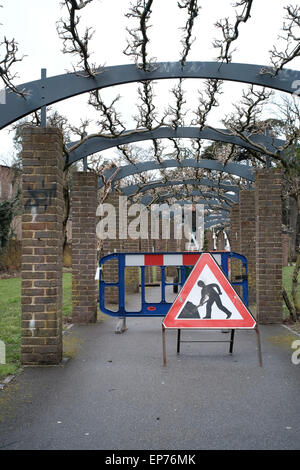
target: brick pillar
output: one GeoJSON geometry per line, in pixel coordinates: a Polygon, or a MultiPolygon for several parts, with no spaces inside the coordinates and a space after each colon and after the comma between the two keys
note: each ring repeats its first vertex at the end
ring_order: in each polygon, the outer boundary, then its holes
{"type": "Polygon", "coordinates": [[[213,234],[211,230],[207,230],[205,233],[206,238],[207,242],[207,251],[213,251],[214,247],[213,249],[213,234]]]}
{"type": "Polygon", "coordinates": [[[23,163],[22,186],[22,201],[23,205],[22,226],[22,324],[21,361],[25,365],[59,364],[62,357],[62,244],[63,188],[63,162],[62,135],[59,129],[30,127],[22,130],[23,142],[22,159],[23,163]]]}
{"type": "Polygon", "coordinates": [[[256,259],[255,236],[256,229],[255,218],[255,191],[245,191],[240,191],[240,204],[239,202],[240,210],[240,252],[248,259],[248,275],[249,297],[249,301],[252,305],[256,300],[256,259]]]}
{"type": "MultiPolygon", "coordinates": [[[[107,238],[102,241],[102,252],[103,256],[111,253],[118,252],[124,252],[124,244],[125,240],[119,238],[119,194],[115,192],[111,192],[105,200],[105,204],[110,204],[114,207],[116,216],[116,239],[107,239],[107,238]]],[[[118,265],[117,261],[113,260],[108,262],[104,266],[103,272],[104,280],[107,282],[117,282],[118,278],[118,265]]],[[[108,304],[117,304],[119,301],[117,288],[113,287],[107,287],[105,290],[105,298],[108,304]]]]}
{"type": "MultiPolygon", "coordinates": [[[[234,252],[242,254],[241,252],[240,239],[240,204],[233,204],[231,208],[230,217],[230,250],[234,252]]],[[[231,273],[230,277],[231,281],[235,281],[237,277],[241,275],[241,263],[239,260],[232,258],[230,262],[231,273]]],[[[236,286],[235,289],[241,296],[241,291],[240,286],[236,286]]]]}
{"type": "MultiPolygon", "coordinates": [[[[178,221],[174,220],[173,216],[170,221],[170,238],[167,242],[167,251],[170,252],[176,252],[177,250],[177,239],[175,239],[175,229],[174,224],[178,223],[178,221]]],[[[173,278],[177,276],[177,269],[175,266],[171,266],[166,269],[167,276],[173,277],[173,278]]]]}
{"type": "Polygon", "coordinates": [[[240,209],[239,204],[232,204],[230,215],[230,247],[231,251],[235,252],[240,253],[240,209]]]}
{"type": "Polygon", "coordinates": [[[97,177],[94,173],[80,172],[75,172],[73,176],[72,203],[72,308],[72,321],[75,323],[89,323],[96,322],[97,318],[97,281],[95,281],[95,275],[97,264],[96,214],[97,202],[97,177]]]}
{"type": "Polygon", "coordinates": [[[219,231],[217,234],[217,241],[216,239],[217,247],[217,251],[224,251],[225,249],[225,236],[223,231],[219,231]]]}
{"type": "MultiPolygon", "coordinates": [[[[127,267],[125,270],[125,279],[126,293],[135,293],[139,291],[140,271],[140,267],[127,267]]],[[[141,241],[148,242],[148,240],[141,240],[140,238],[134,239],[136,238],[130,238],[128,233],[127,238],[124,241],[123,248],[124,246],[123,252],[132,252],[136,253],[140,251],[140,247],[141,241]]],[[[130,222],[136,219],[139,215],[137,212],[136,216],[128,216],[128,227],[129,229],[130,222]]],[[[142,230],[142,227],[136,228],[137,232],[142,230]]],[[[129,209],[130,205],[126,208],[129,209]]],[[[145,210],[146,212],[146,207],[145,210]]]]}
{"type": "Polygon", "coordinates": [[[260,323],[280,323],[282,320],[282,297],[281,293],[282,287],[282,204],[281,200],[282,180],[282,173],[280,169],[265,169],[256,171],[256,188],[255,192],[256,212],[256,277],[257,285],[256,289],[257,305],[257,313],[260,323]]]}

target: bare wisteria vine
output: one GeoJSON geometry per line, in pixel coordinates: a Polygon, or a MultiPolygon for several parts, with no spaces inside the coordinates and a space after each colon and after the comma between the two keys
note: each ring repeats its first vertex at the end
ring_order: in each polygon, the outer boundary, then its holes
{"type": "Polygon", "coordinates": [[[86,28],[83,37],[80,37],[78,30],[78,25],[80,21],[80,17],[76,13],[84,8],[94,0],[64,0],[60,4],[67,7],[69,14],[67,20],[61,19],[57,23],[57,31],[60,38],[63,42],[63,53],[67,54],[76,55],[79,59],[76,68],[83,68],[85,74],[92,77],[96,75],[96,71],[98,67],[90,63],[89,43],[93,36],[94,32],[90,27],[86,28]]]}
{"type": "MultiPolygon", "coordinates": [[[[14,38],[8,39],[5,35],[1,41],[0,39],[0,77],[5,87],[12,92],[17,94],[25,98],[27,94],[25,90],[19,90],[14,83],[15,79],[18,77],[17,73],[12,70],[17,62],[21,62],[25,56],[18,57],[19,48],[19,44],[14,38]]],[[[1,4],[0,8],[2,8],[1,4]]]]}
{"type": "Polygon", "coordinates": [[[133,18],[138,20],[139,26],[135,28],[126,28],[131,40],[128,40],[127,46],[123,52],[126,55],[133,57],[138,68],[141,68],[145,71],[151,71],[151,64],[156,61],[154,59],[148,60],[147,46],[149,39],[147,32],[149,28],[148,22],[150,18],[153,0],[137,0],[136,4],[131,6],[130,10],[126,15],[127,18],[133,18]]]}
{"type": "Polygon", "coordinates": [[[298,6],[289,5],[289,6],[283,8],[286,10],[286,15],[284,19],[286,20],[283,24],[282,30],[284,34],[279,36],[285,43],[285,50],[279,51],[277,47],[274,45],[271,51],[270,50],[272,67],[267,68],[262,70],[262,73],[269,73],[276,77],[279,71],[283,69],[283,67],[294,59],[300,56],[300,7],[298,6]]]}
{"type": "Polygon", "coordinates": [[[194,40],[192,40],[192,32],[195,20],[198,15],[200,8],[197,3],[197,0],[182,0],[177,2],[180,9],[188,9],[188,18],[186,24],[184,28],[182,28],[185,34],[181,41],[183,46],[183,50],[181,56],[181,64],[183,68],[185,64],[187,59],[189,51],[190,52],[192,44],[194,40]]]}
{"type": "Polygon", "coordinates": [[[236,41],[239,35],[239,27],[241,23],[246,23],[251,16],[251,9],[253,4],[253,0],[241,0],[233,5],[235,7],[243,7],[243,10],[241,14],[236,13],[236,20],[233,25],[229,22],[229,18],[225,18],[218,21],[215,26],[221,30],[223,36],[221,40],[216,39],[213,44],[214,47],[220,50],[219,55],[217,59],[222,62],[230,63],[232,59],[232,51],[229,50],[233,42],[236,41]]]}

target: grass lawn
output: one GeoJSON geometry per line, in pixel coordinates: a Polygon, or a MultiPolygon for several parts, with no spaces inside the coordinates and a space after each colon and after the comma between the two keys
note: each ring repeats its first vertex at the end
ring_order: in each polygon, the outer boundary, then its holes
{"type": "MultiPolygon", "coordinates": [[[[4,365],[0,364],[0,378],[16,372],[20,366],[21,325],[21,278],[12,278],[10,279],[0,279],[0,340],[4,341],[6,348],[6,364],[4,365]]],[[[63,306],[62,310],[64,316],[71,315],[72,307],[72,273],[63,273],[63,306]]]]}

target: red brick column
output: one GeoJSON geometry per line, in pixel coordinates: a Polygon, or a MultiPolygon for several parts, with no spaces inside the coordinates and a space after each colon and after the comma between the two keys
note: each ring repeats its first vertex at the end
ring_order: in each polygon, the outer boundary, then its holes
{"type": "Polygon", "coordinates": [[[58,364],[62,357],[62,251],[63,181],[63,163],[62,136],[60,130],[53,128],[42,128],[30,127],[22,130],[23,142],[22,158],[23,164],[22,187],[22,200],[24,208],[22,218],[22,325],[21,360],[24,365],[58,364]]]}
{"type": "Polygon", "coordinates": [[[256,230],[255,215],[255,192],[244,190],[240,192],[240,200],[239,204],[240,208],[240,252],[248,259],[248,275],[249,297],[249,302],[253,304],[256,300],[256,249],[255,247],[256,243],[255,234],[256,230]]]}
{"type": "Polygon", "coordinates": [[[230,215],[230,245],[231,251],[235,252],[240,253],[240,208],[239,204],[232,204],[230,215]]]}
{"type": "MultiPolygon", "coordinates": [[[[105,204],[110,204],[114,207],[116,218],[116,238],[112,239],[107,238],[101,241],[101,245],[102,249],[101,252],[103,256],[111,253],[118,252],[124,252],[124,244],[125,240],[119,238],[119,194],[115,192],[111,192],[105,200],[105,204]]],[[[117,261],[113,260],[104,264],[103,273],[104,278],[105,282],[118,282],[118,265],[117,261]]],[[[119,301],[117,288],[113,287],[106,287],[105,292],[105,298],[107,303],[118,304],[119,301]]]]}
{"type": "MultiPolygon", "coordinates": [[[[126,293],[135,293],[139,291],[139,287],[140,267],[126,267],[125,270],[125,281],[126,293]]],[[[140,252],[140,247],[141,241],[145,241],[148,242],[148,240],[142,240],[139,238],[130,238],[129,233],[127,233],[127,237],[124,241],[123,246],[123,252],[133,252],[135,253],[140,252]]],[[[129,230],[130,223],[136,219],[139,215],[137,212],[136,216],[128,216],[128,228],[129,230]]],[[[136,230],[141,233],[142,227],[137,227],[136,230]]],[[[130,201],[127,205],[127,211],[130,207],[130,201]]]]}
{"type": "Polygon", "coordinates": [[[255,192],[256,212],[256,275],[257,285],[256,289],[257,303],[257,313],[260,323],[280,323],[282,320],[282,297],[281,293],[282,287],[282,204],[281,200],[282,180],[282,173],[280,169],[265,169],[256,171],[256,188],[255,192]]]}
{"type": "MultiPolygon", "coordinates": [[[[231,251],[242,254],[241,252],[240,237],[240,204],[233,204],[231,208],[230,219],[230,247],[231,251]]],[[[230,277],[232,282],[236,280],[237,277],[241,275],[241,263],[239,260],[232,258],[230,263],[231,271],[231,275],[230,277]]],[[[240,286],[236,286],[235,289],[240,295],[241,293],[240,286]]]]}
{"type": "MultiPolygon", "coordinates": [[[[170,238],[171,239],[167,240],[167,244],[166,251],[169,252],[176,252],[177,250],[177,240],[175,237],[175,228],[174,224],[178,223],[174,215],[170,220],[170,238]]],[[[177,268],[173,266],[169,266],[168,268],[167,266],[166,272],[167,276],[173,277],[173,278],[177,276],[177,268]]]]}
{"type": "Polygon", "coordinates": [[[205,235],[207,242],[207,251],[213,251],[214,247],[213,246],[213,234],[211,230],[207,230],[205,233],[205,235]]]}
{"type": "Polygon", "coordinates": [[[219,231],[217,234],[217,241],[216,239],[217,245],[217,251],[224,251],[225,247],[225,236],[223,231],[219,231]]]}
{"type": "Polygon", "coordinates": [[[97,281],[95,281],[95,276],[97,265],[96,215],[97,197],[97,177],[94,173],[80,172],[75,172],[73,176],[72,203],[72,321],[75,323],[87,323],[96,322],[97,318],[97,281]]]}

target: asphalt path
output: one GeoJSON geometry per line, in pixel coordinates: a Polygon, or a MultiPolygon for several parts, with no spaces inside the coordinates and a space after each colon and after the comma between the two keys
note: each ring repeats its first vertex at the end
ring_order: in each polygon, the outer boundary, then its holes
{"type": "MultiPolygon", "coordinates": [[[[122,334],[115,334],[116,319],[102,315],[97,324],[72,327],[65,336],[66,349],[73,357],[62,366],[26,368],[0,393],[0,449],[38,449],[171,450],[195,449],[200,450],[231,449],[271,450],[280,449],[300,449],[300,364],[293,364],[291,343],[299,338],[281,325],[260,325],[263,359],[263,367],[258,366],[256,335],[254,331],[236,331],[233,355],[228,352],[228,343],[182,343],[180,356],[176,354],[176,331],[166,331],[167,367],[163,367],[162,352],[161,318],[132,318],[127,320],[128,330],[122,334]]],[[[229,334],[219,331],[183,331],[182,340],[208,339],[219,340],[229,339],[229,334]]]]}

